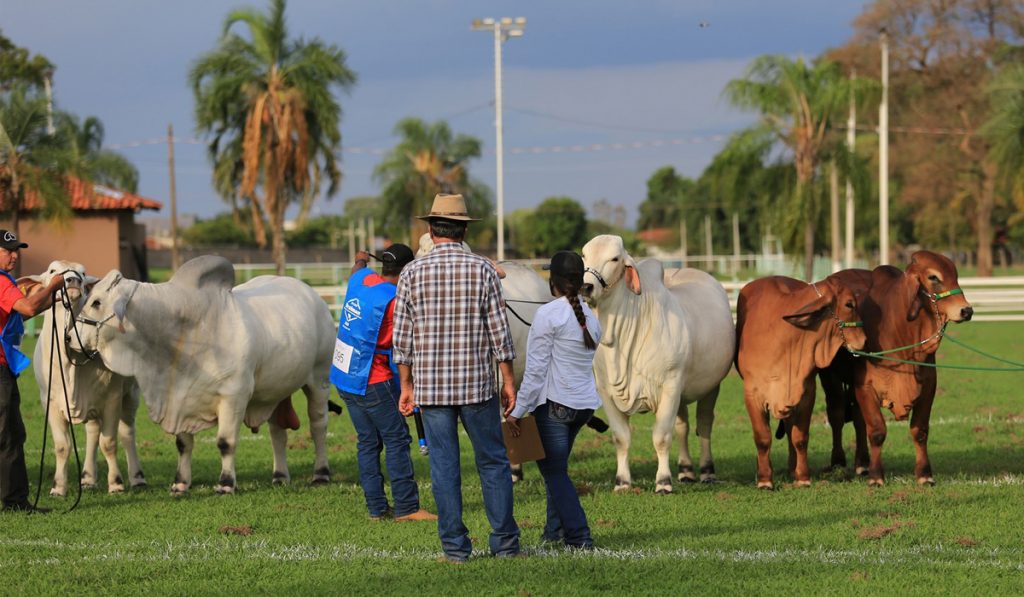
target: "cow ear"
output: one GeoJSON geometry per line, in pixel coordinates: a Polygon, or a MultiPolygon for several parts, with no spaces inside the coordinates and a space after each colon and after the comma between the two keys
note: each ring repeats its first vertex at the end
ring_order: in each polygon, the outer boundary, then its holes
{"type": "Polygon", "coordinates": [[[128,301],[128,297],[122,296],[116,300],[113,306],[113,313],[119,323],[122,332],[124,331],[123,324],[123,319],[126,312],[128,301]]]}
{"type": "Polygon", "coordinates": [[[907,321],[915,321],[924,305],[921,296],[920,292],[916,293],[908,311],[907,316],[907,321]]]}
{"type": "Polygon", "coordinates": [[[827,314],[832,301],[832,297],[819,297],[818,299],[802,307],[793,313],[783,316],[784,320],[797,327],[803,329],[810,329],[816,327],[827,314]]]}
{"type": "Polygon", "coordinates": [[[636,267],[635,261],[627,254],[624,259],[624,263],[625,267],[623,276],[628,288],[636,295],[640,295],[642,292],[640,277],[636,267]]]}
{"type": "Polygon", "coordinates": [[[86,294],[90,294],[96,283],[100,281],[100,278],[94,277],[95,276],[85,275],[83,282],[83,292],[86,294]]]}

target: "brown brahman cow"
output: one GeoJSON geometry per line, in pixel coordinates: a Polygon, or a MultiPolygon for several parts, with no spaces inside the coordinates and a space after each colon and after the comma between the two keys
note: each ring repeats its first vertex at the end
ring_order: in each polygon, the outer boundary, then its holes
{"type": "Polygon", "coordinates": [[[790,442],[789,470],[797,486],[810,486],[810,478],[807,460],[807,442],[815,395],[814,375],[817,369],[827,366],[842,347],[860,350],[866,342],[856,309],[858,296],[833,277],[813,284],[777,276],[755,280],[743,287],[738,298],[736,332],[737,342],[736,367],[744,381],[744,397],[753,428],[754,441],[757,448],[757,488],[773,488],[773,474],[769,454],[772,438],[768,415],[788,423],[790,442]]]}
{"type": "Polygon", "coordinates": [[[820,375],[829,405],[829,421],[839,438],[833,453],[833,465],[846,466],[841,444],[841,430],[849,397],[843,386],[851,387],[860,413],[853,421],[859,427],[855,461],[858,474],[868,473],[869,485],[881,485],[885,482],[880,450],[886,438],[886,426],[881,407],[889,408],[897,420],[910,419],[910,434],[916,450],[915,476],[918,484],[933,485],[934,481],[927,450],[929,423],[937,382],[935,354],[941,342],[941,333],[948,322],[963,322],[971,319],[973,310],[959,286],[956,266],[947,257],[928,251],[914,252],[905,271],[889,266],[881,266],[870,272],[863,270],[845,270],[832,275],[849,287],[867,292],[858,306],[865,326],[867,352],[901,349],[878,358],[839,358],[820,375]],[[897,362],[886,358],[923,363],[919,365],[897,362]]]}

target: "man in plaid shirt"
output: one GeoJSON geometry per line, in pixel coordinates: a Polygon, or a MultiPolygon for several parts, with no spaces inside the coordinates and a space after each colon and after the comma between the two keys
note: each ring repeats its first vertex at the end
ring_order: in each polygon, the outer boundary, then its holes
{"type": "Polygon", "coordinates": [[[509,414],[515,403],[512,361],[515,355],[498,274],[490,261],[461,249],[469,218],[462,195],[436,195],[430,215],[420,217],[428,221],[435,250],[407,265],[398,282],[394,316],[393,353],[401,377],[400,411],[408,417],[416,404],[420,407],[428,443],[432,488],[438,512],[438,529],[445,557],[452,562],[465,562],[473,549],[463,520],[458,425],[460,419],[471,441],[482,486],[485,509],[492,529],[489,539],[490,551],[497,556],[516,556],[519,552],[519,529],[514,519],[511,473],[501,430],[501,413],[509,414]],[[499,400],[493,372],[492,356],[498,363],[502,380],[499,400]]]}

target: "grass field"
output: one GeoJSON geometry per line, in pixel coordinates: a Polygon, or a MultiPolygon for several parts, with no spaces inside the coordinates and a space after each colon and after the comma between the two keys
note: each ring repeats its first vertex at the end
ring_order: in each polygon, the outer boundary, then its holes
{"type": "MultiPolygon", "coordinates": [[[[885,453],[887,484],[878,489],[819,472],[828,462],[830,436],[820,399],[811,438],[812,488],[796,489],[783,474],[779,490],[767,492],[754,489],[754,450],[738,377],[730,374],[719,399],[714,438],[718,485],[678,486],[668,497],[653,494],[655,462],[649,435],[651,415],[634,417],[633,475],[638,487],[633,493],[613,494],[614,452],[610,437],[583,430],[570,466],[600,550],[574,555],[539,546],[545,510],[544,488],[534,465],[527,466],[528,479],[516,487],[516,513],[528,558],[500,561],[478,552],[465,566],[442,565],[436,527],[430,523],[369,522],[356,479],[355,437],[347,415],[331,417],[329,443],[334,482],[326,487],[309,487],[313,452],[306,427],[291,436],[289,458],[294,483],[287,487],[271,487],[271,449],[267,432],[245,434],[238,451],[239,494],[219,497],[211,490],[220,470],[213,430],[199,435],[194,456],[194,488],[188,497],[173,500],[168,493],[176,462],[174,441],[139,412],[140,453],[151,488],[110,496],[102,488],[85,494],[74,513],[43,516],[0,514],[0,593],[16,595],[59,594],[489,594],[542,595],[597,593],[662,594],[1024,594],[1024,407],[1020,400],[1024,373],[945,371],[940,374],[930,445],[937,486],[919,489],[913,480],[913,451],[905,423],[890,423],[885,453]]],[[[973,323],[950,328],[959,339],[1009,359],[1024,360],[1024,324],[973,323]]],[[[466,520],[479,549],[486,549],[487,525],[468,441],[464,443],[463,473],[466,520]]],[[[42,421],[35,382],[28,373],[20,381],[29,440],[26,449],[33,486],[38,474],[42,421]]],[[[50,498],[53,455],[47,453],[41,505],[65,510],[74,500],[50,498]]],[[[433,510],[426,457],[413,455],[424,507],[433,510]]],[[[949,342],[940,350],[940,363],[986,364],[949,342]]],[[[786,446],[776,441],[772,455],[777,473],[785,468],[786,446]]]]}

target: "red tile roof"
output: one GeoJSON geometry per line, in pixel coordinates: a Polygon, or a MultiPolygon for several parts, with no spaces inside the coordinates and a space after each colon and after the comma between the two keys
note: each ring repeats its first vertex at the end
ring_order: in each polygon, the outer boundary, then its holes
{"type": "MultiPolygon", "coordinates": [[[[130,210],[138,212],[144,209],[159,210],[163,207],[162,203],[148,198],[96,184],[89,184],[75,177],[68,177],[66,185],[71,198],[71,205],[74,210],[84,211],[91,210],[130,210]]],[[[40,204],[39,198],[34,191],[27,191],[25,195],[24,209],[29,211],[38,209],[40,204]]]]}

